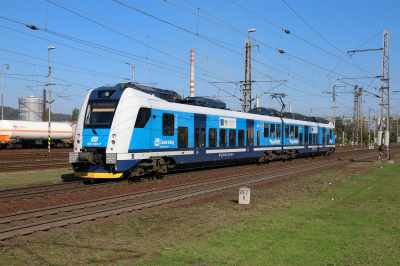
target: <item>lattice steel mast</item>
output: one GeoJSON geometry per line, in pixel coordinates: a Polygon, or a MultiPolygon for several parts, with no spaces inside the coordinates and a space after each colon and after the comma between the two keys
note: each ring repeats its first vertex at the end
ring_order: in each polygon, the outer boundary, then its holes
{"type": "MultiPolygon", "coordinates": [[[[382,67],[381,86],[380,90],[381,96],[381,104],[380,102],[381,110],[381,115],[379,127],[378,138],[381,136],[385,139],[379,143],[380,147],[380,151],[387,155],[387,160],[390,160],[390,112],[389,89],[389,31],[385,30],[383,33],[383,38],[382,61],[382,67]]],[[[380,153],[379,156],[380,159],[380,153]]]]}

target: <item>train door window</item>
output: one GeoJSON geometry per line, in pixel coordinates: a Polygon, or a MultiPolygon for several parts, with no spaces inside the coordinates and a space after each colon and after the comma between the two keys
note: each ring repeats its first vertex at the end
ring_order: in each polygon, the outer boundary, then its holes
{"type": "Polygon", "coordinates": [[[264,123],[264,138],[268,138],[269,136],[269,124],[268,123],[264,123]]]}
{"type": "Polygon", "coordinates": [[[281,125],[276,125],[276,138],[281,138],[281,125]]]}
{"type": "Polygon", "coordinates": [[[311,133],[307,135],[310,135],[308,136],[309,138],[309,142],[308,142],[311,146],[312,142],[312,134],[311,133]]]}
{"type": "Polygon", "coordinates": [[[178,148],[187,148],[188,146],[188,128],[186,127],[178,127],[178,148]]]}
{"type": "Polygon", "coordinates": [[[294,126],[290,126],[290,138],[294,138],[294,126]]]}
{"type": "Polygon", "coordinates": [[[214,128],[210,128],[209,131],[209,147],[216,147],[217,139],[217,130],[214,128]]]}
{"type": "Polygon", "coordinates": [[[199,145],[200,133],[199,128],[195,128],[195,147],[199,147],[199,145]]]}
{"type": "Polygon", "coordinates": [[[275,124],[271,124],[270,131],[270,136],[271,138],[275,138],[275,124]]]}
{"type": "Polygon", "coordinates": [[[323,131],[322,144],[326,144],[326,136],[324,132],[323,131]]]}
{"type": "Polygon", "coordinates": [[[246,145],[249,146],[253,146],[254,132],[253,130],[247,130],[247,139],[246,137],[247,142],[246,145]]]}
{"type": "Polygon", "coordinates": [[[229,132],[229,146],[236,146],[236,130],[232,129],[230,129],[229,132]]]}
{"type": "Polygon", "coordinates": [[[299,145],[303,145],[303,133],[300,133],[299,136],[299,145]]]}
{"type": "Polygon", "coordinates": [[[289,125],[285,125],[285,138],[289,138],[289,125]]]}
{"type": "Polygon", "coordinates": [[[244,146],[244,130],[239,130],[238,133],[238,146],[244,146]]]}
{"type": "Polygon", "coordinates": [[[201,147],[205,147],[206,141],[206,135],[205,128],[202,128],[201,131],[201,147]]]}
{"type": "Polygon", "coordinates": [[[220,142],[219,140],[220,147],[226,147],[227,143],[227,130],[225,129],[220,129],[220,142]]]}
{"type": "Polygon", "coordinates": [[[151,116],[151,108],[140,107],[135,124],[134,128],[144,128],[151,116]]]}
{"type": "Polygon", "coordinates": [[[295,126],[295,138],[298,138],[298,132],[299,134],[298,130],[298,126],[295,126]]]}
{"type": "Polygon", "coordinates": [[[257,146],[260,146],[260,131],[257,131],[257,146]]]}
{"type": "Polygon", "coordinates": [[[329,144],[330,135],[328,133],[327,136],[327,144],[329,144]]]}
{"type": "Polygon", "coordinates": [[[317,135],[313,134],[313,144],[316,144],[316,136],[317,135]]]}
{"type": "Polygon", "coordinates": [[[174,134],[174,116],[175,115],[171,114],[164,113],[163,116],[163,125],[162,132],[164,136],[173,136],[174,134]]]}

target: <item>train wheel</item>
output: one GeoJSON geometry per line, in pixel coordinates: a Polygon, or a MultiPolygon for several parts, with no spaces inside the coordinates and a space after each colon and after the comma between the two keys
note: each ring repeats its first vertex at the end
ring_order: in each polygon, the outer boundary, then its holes
{"type": "Polygon", "coordinates": [[[62,149],[63,148],[63,144],[62,143],[58,143],[57,146],[58,149],[62,149]]]}

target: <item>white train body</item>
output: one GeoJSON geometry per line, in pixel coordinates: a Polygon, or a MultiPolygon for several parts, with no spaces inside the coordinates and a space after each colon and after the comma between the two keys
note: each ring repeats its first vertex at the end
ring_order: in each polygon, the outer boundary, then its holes
{"type": "MultiPolygon", "coordinates": [[[[0,120],[0,144],[4,145],[22,142],[43,141],[48,141],[48,122],[19,121],[17,120],[0,120]]],[[[51,122],[51,140],[54,142],[69,142],[74,133],[72,129],[71,125],[61,122],[51,122]]]]}

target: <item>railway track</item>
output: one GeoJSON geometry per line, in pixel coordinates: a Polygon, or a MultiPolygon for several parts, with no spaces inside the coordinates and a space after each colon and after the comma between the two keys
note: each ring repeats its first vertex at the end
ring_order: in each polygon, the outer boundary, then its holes
{"type": "MultiPolygon", "coordinates": [[[[78,182],[69,182],[57,184],[52,184],[3,190],[0,190],[0,203],[19,200],[28,199],[35,197],[40,197],[56,195],[67,193],[69,193],[107,188],[121,186],[129,185],[129,181],[125,180],[112,181],[101,183],[92,184],[88,185],[89,180],[86,182],[82,181],[78,182]]],[[[195,175],[214,174],[216,173],[221,174],[229,172],[239,171],[243,169],[251,170],[252,169],[262,169],[255,164],[250,165],[238,166],[218,166],[207,169],[202,168],[188,169],[183,170],[176,173],[170,173],[162,176],[162,179],[183,178],[189,175],[195,175]]],[[[334,155],[328,158],[320,157],[314,160],[327,160],[338,157],[334,155]]],[[[274,161],[272,164],[288,166],[286,163],[279,161],[274,161]]],[[[296,158],[295,162],[306,160],[313,160],[309,157],[304,158],[296,158]]],[[[341,155],[342,157],[351,156],[360,151],[354,151],[356,152],[351,152],[345,155],[341,155]]],[[[149,175],[144,177],[144,179],[150,179],[155,177],[149,175]]],[[[95,182],[100,180],[91,180],[95,182]]]]}
{"type": "MultiPolygon", "coordinates": [[[[55,227],[63,227],[69,225],[125,213],[133,212],[140,209],[147,208],[198,196],[254,183],[259,182],[286,178],[295,175],[297,176],[302,174],[324,170],[330,167],[341,165],[349,162],[348,159],[337,160],[331,159],[332,160],[319,161],[300,165],[288,166],[276,169],[226,177],[169,187],[138,192],[105,198],[63,205],[0,216],[0,240],[6,240],[17,236],[30,234],[39,231],[45,231],[55,227]]],[[[376,153],[356,155],[351,159],[362,160],[376,157],[376,153]]]]}
{"type": "Polygon", "coordinates": [[[0,172],[4,173],[9,172],[30,171],[32,170],[53,169],[70,167],[71,165],[68,160],[68,157],[70,150],[62,151],[51,152],[51,155],[49,157],[47,152],[42,150],[41,151],[31,150],[30,152],[25,150],[21,151],[0,151],[0,172]]]}

